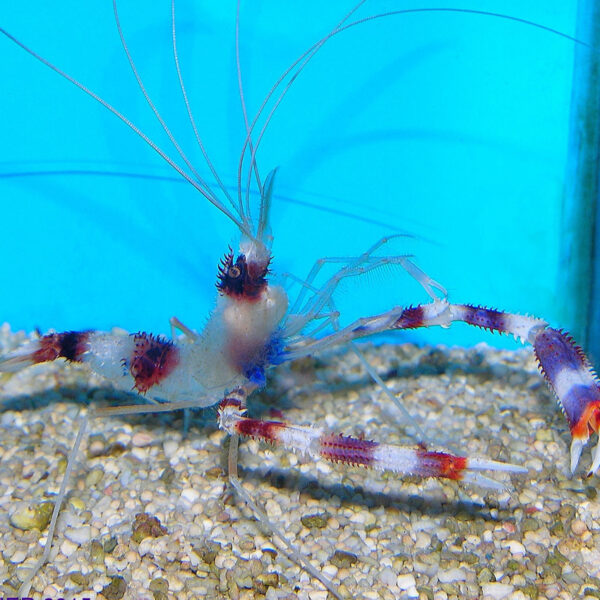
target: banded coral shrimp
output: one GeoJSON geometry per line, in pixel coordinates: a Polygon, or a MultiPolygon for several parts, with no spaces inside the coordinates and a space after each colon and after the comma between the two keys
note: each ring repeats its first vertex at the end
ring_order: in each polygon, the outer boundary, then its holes
{"type": "MultiPolygon", "coordinates": [[[[346,431],[347,431],[349,427],[351,430],[356,430],[356,424],[354,421],[352,424],[345,427],[346,431]]],[[[360,522],[360,518],[357,518],[353,520],[350,520],[350,517],[346,516],[345,519],[348,520],[353,523],[358,522],[360,522]]],[[[147,324],[140,324],[140,328],[146,329],[150,329],[147,324]]],[[[172,588],[176,588],[177,584],[176,582],[171,582],[172,588]]],[[[190,323],[190,319],[184,318],[183,316],[181,317],[185,320],[183,321],[190,323]]],[[[121,563],[124,559],[126,562],[126,558],[124,558],[121,554],[120,557],[121,563]]],[[[177,312],[175,309],[169,308],[169,310],[173,310],[173,312],[177,312]]],[[[446,494],[451,493],[446,490],[445,491],[446,494]]],[[[342,566],[339,568],[342,569],[347,568],[342,566]]],[[[291,419],[289,420],[296,421],[297,421],[297,419],[291,419]]],[[[379,582],[384,584],[385,587],[385,581],[379,582]]],[[[114,322],[118,322],[116,319],[112,321],[114,322]]],[[[379,433],[376,437],[378,438],[380,437],[379,433]]],[[[139,272],[137,275],[139,281],[139,272]]],[[[474,297],[477,297],[477,294],[474,294],[474,297]]],[[[410,483],[409,482],[409,486],[414,484],[410,483]]],[[[190,561],[194,560],[190,557],[190,561]]],[[[383,418],[379,420],[386,420],[383,418]]],[[[386,437],[386,439],[390,439],[387,436],[386,437]]],[[[365,248],[361,248],[362,251],[365,248]]],[[[178,316],[181,316],[180,312],[178,316]]],[[[359,430],[363,428],[359,427],[359,430]]],[[[188,495],[185,497],[189,497],[189,493],[188,495]]],[[[369,517],[363,517],[366,519],[369,517]]],[[[398,568],[395,566],[394,564],[394,568],[398,568]]],[[[68,546],[66,549],[69,550],[68,546]]],[[[138,300],[138,305],[139,303],[139,298],[138,300]]],[[[367,434],[371,435],[369,432],[367,434]]],[[[367,583],[371,583],[369,582],[367,581],[367,583]]],[[[339,253],[342,254],[342,252],[339,253]]],[[[335,523],[332,524],[335,525],[335,523]]],[[[348,559],[348,557],[345,558],[348,559]]],[[[223,560],[222,557],[221,560],[223,560]]],[[[288,416],[290,415],[285,415],[288,416]]],[[[392,513],[394,512],[393,510],[392,513]]],[[[338,525],[339,527],[339,522],[338,525]]],[[[381,527],[381,522],[380,525],[381,527]]],[[[153,542],[156,543],[158,542],[153,542]]],[[[235,542],[238,543],[240,542],[235,542]]]]}

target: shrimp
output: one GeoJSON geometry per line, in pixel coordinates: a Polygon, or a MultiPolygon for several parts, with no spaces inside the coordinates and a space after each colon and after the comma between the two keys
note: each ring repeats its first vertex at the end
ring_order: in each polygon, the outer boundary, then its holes
{"type": "MultiPolygon", "coordinates": [[[[383,330],[440,324],[445,326],[455,319],[516,334],[540,346],[539,355],[554,343],[537,341],[548,330],[546,322],[534,319],[498,316],[497,312],[449,304],[433,292],[433,302],[430,307],[396,310],[317,338],[323,324],[337,329],[337,312],[333,303],[333,293],[339,281],[383,265],[396,264],[406,269],[427,290],[434,284],[407,256],[393,257],[376,255],[377,245],[369,252],[358,252],[358,258],[339,261],[345,265],[316,289],[311,277],[299,282],[300,293],[290,312],[286,290],[270,281],[271,246],[268,219],[271,204],[273,177],[269,177],[257,187],[261,202],[253,214],[246,199],[218,206],[237,226],[243,237],[239,249],[225,253],[219,272],[217,306],[202,332],[197,334],[177,321],[176,325],[185,332],[187,341],[174,343],[142,332],[130,336],[83,331],[46,335],[10,354],[3,364],[3,371],[18,370],[28,365],[61,357],[88,364],[97,372],[103,375],[118,389],[138,391],[149,400],[171,403],[154,405],[153,409],[211,406],[220,401],[219,420],[221,428],[236,437],[241,434],[281,444],[321,458],[402,472],[470,479],[476,483],[494,485],[476,472],[481,468],[519,472],[517,467],[487,460],[465,459],[446,453],[370,442],[359,437],[332,435],[319,428],[309,428],[276,421],[246,417],[245,397],[265,384],[267,368],[274,364],[305,356],[334,344],[383,330]]],[[[564,401],[568,394],[555,382],[560,370],[550,368],[553,359],[547,358],[544,367],[571,418],[574,413],[564,401]]],[[[582,368],[588,365],[560,334],[548,333],[566,341],[567,362],[581,360],[582,368]]],[[[252,506],[252,501],[232,472],[231,477],[236,489],[252,506]]]]}

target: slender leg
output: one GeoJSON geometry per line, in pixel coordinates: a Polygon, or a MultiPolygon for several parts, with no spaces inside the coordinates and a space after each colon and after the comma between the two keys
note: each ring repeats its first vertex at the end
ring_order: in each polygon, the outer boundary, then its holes
{"type": "Polygon", "coordinates": [[[434,290],[438,290],[446,299],[447,293],[443,286],[431,278],[411,261],[409,255],[391,256],[372,256],[376,251],[394,238],[405,236],[397,235],[382,238],[364,253],[357,257],[331,257],[319,259],[313,266],[289,312],[293,316],[302,315],[303,319],[295,319],[293,323],[286,324],[286,336],[297,334],[311,320],[319,313],[328,302],[340,282],[347,277],[358,276],[388,264],[400,264],[425,290],[434,301],[441,300],[434,290]],[[313,283],[323,266],[332,263],[343,263],[343,267],[326,281],[318,290],[313,287],[313,283]],[[313,295],[305,301],[306,295],[310,291],[313,295]]]}
{"type": "MultiPolygon", "coordinates": [[[[333,583],[311,564],[307,559],[286,536],[282,534],[270,520],[264,510],[243,487],[237,473],[238,461],[238,452],[239,434],[228,430],[230,434],[230,440],[228,458],[228,478],[231,485],[237,493],[251,509],[255,516],[267,531],[279,541],[287,555],[297,564],[303,568],[316,579],[338,600],[343,600],[341,596],[333,583]]],[[[247,395],[247,391],[243,389],[237,389],[228,395],[221,403],[221,410],[227,410],[228,406],[236,407],[245,413],[245,402],[247,395]]]]}
{"type": "MultiPolygon", "coordinates": [[[[422,428],[414,419],[399,399],[394,395],[362,353],[356,344],[350,341],[349,344],[363,366],[374,382],[378,384],[390,401],[395,405],[402,415],[404,420],[405,424],[413,428],[415,433],[411,435],[419,442],[425,442],[429,444],[430,440],[422,428]]],[[[336,309],[333,298],[330,297],[327,303],[328,308],[330,312],[323,316],[323,322],[313,330],[306,334],[307,337],[314,337],[315,334],[323,329],[330,324],[336,332],[340,332],[339,319],[339,313],[336,309]]],[[[288,276],[294,280],[305,289],[308,289],[316,294],[319,293],[311,284],[300,279],[292,275],[288,276]]],[[[381,243],[385,243],[386,237],[381,243]]]]}
{"type": "Polygon", "coordinates": [[[177,329],[180,331],[187,337],[192,341],[199,339],[199,335],[195,332],[182,323],[177,317],[172,317],[169,321],[171,328],[171,337],[174,341],[176,337],[175,333],[177,329]]]}
{"type": "Polygon", "coordinates": [[[67,487],[69,483],[81,442],[85,434],[89,420],[95,416],[92,412],[91,414],[79,417],[79,429],[74,443],[69,453],[65,471],[54,505],[48,530],[46,541],[43,552],[41,556],[32,568],[20,587],[18,595],[22,598],[28,596],[31,585],[34,578],[38,572],[47,562],[52,547],[52,543],[57,522],[61,507],[67,493],[67,487]]]}

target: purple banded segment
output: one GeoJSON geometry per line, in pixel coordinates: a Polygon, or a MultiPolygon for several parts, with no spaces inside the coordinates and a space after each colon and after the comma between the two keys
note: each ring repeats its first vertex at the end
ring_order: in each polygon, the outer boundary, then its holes
{"type": "MultiPolygon", "coordinates": [[[[534,350],[544,376],[554,392],[567,419],[573,439],[571,446],[571,471],[575,470],[582,450],[587,442],[592,431],[598,431],[600,420],[600,389],[597,376],[583,351],[566,332],[548,328],[536,335],[534,343],[534,350]]],[[[596,472],[600,466],[600,444],[595,452],[590,474],[596,472]]]]}
{"type": "Polygon", "coordinates": [[[375,452],[379,444],[373,441],[330,433],[322,435],[319,439],[319,453],[321,457],[332,462],[340,462],[355,465],[359,465],[367,467],[371,467],[377,458],[375,452]]]}
{"type": "MultiPolygon", "coordinates": [[[[466,304],[451,304],[444,301],[437,301],[432,303],[405,308],[389,328],[394,329],[413,329],[423,327],[439,326],[447,327],[457,320],[465,323],[495,332],[512,334],[523,342],[531,342],[537,332],[547,326],[546,322],[532,317],[513,314],[484,307],[466,304]]],[[[368,330],[368,325],[362,328],[368,330]]]]}
{"type": "Polygon", "coordinates": [[[538,334],[535,340],[534,347],[536,356],[540,364],[541,371],[555,393],[568,421],[572,435],[587,438],[589,434],[589,428],[597,430],[597,413],[600,407],[600,390],[597,377],[594,371],[582,350],[569,335],[562,331],[548,328],[538,334]]]}
{"type": "Polygon", "coordinates": [[[462,313],[460,320],[471,325],[492,331],[504,333],[510,331],[509,315],[501,311],[484,307],[465,304],[466,305],[453,305],[454,310],[458,313],[462,313]]]}

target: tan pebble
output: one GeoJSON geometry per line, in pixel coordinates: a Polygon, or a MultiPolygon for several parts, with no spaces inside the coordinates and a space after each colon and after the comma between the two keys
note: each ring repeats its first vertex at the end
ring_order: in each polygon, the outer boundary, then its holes
{"type": "Polygon", "coordinates": [[[42,597],[46,598],[47,597],[53,598],[58,596],[58,592],[57,588],[53,585],[49,585],[44,588],[43,594],[42,592],[42,597]]]}
{"type": "Polygon", "coordinates": [[[74,543],[69,540],[66,540],[61,544],[60,549],[61,552],[64,556],[69,557],[77,550],[78,546],[78,544],[74,543]]]}
{"type": "Polygon", "coordinates": [[[265,511],[270,517],[275,516],[281,516],[282,513],[280,505],[275,501],[273,499],[269,499],[265,504],[265,511]]]}
{"type": "Polygon", "coordinates": [[[169,592],[174,593],[178,592],[182,590],[184,586],[181,580],[177,576],[170,574],[166,574],[166,578],[168,582],[168,586],[169,592]]]}
{"type": "Polygon", "coordinates": [[[377,519],[375,515],[371,512],[367,512],[364,521],[364,523],[366,527],[370,527],[376,524],[377,523],[377,519]]]}
{"type": "Polygon", "coordinates": [[[80,498],[76,497],[70,497],[68,501],[69,503],[75,510],[80,511],[84,509],[85,509],[85,504],[80,498]]]}
{"type": "Polygon", "coordinates": [[[417,549],[421,549],[428,548],[431,544],[431,536],[427,533],[421,530],[417,535],[416,540],[414,546],[417,549]]]}
{"type": "Polygon", "coordinates": [[[153,436],[146,432],[136,432],[133,436],[131,442],[133,446],[138,447],[144,447],[150,445],[153,441],[153,436]]]}
{"type": "Polygon", "coordinates": [[[586,525],[583,521],[579,519],[574,519],[571,524],[571,528],[572,532],[576,535],[582,535],[588,531],[588,529],[586,525]]]}

